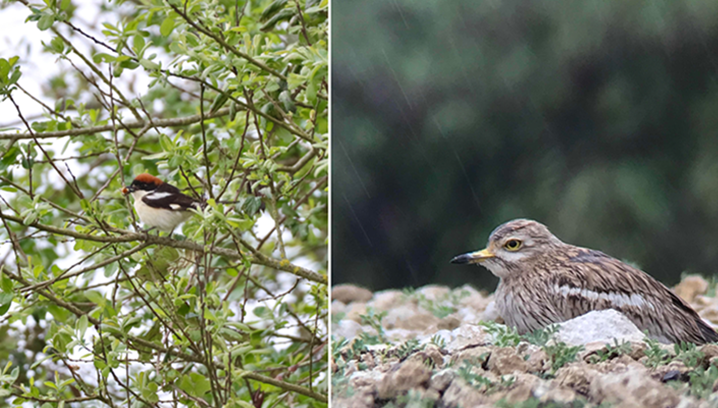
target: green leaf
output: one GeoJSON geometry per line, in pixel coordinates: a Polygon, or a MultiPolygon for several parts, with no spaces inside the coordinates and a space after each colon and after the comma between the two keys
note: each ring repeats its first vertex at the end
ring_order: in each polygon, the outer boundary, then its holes
{"type": "Polygon", "coordinates": [[[135,51],[139,54],[142,52],[145,46],[145,42],[144,37],[140,34],[138,34],[133,37],[133,44],[135,51]]]}
{"type": "Polygon", "coordinates": [[[256,316],[262,319],[269,319],[273,317],[273,313],[272,313],[271,309],[268,308],[263,306],[259,306],[254,309],[253,312],[256,316]]]}
{"type": "Polygon", "coordinates": [[[94,54],[92,58],[94,63],[107,62],[114,62],[116,59],[116,57],[112,55],[105,53],[96,53],[98,54],[94,54]]]}
{"type": "Polygon", "coordinates": [[[277,13],[260,28],[261,31],[265,32],[273,29],[276,24],[283,20],[289,19],[295,15],[295,11],[292,9],[285,9],[277,13]]]}
{"type": "Polygon", "coordinates": [[[3,81],[4,82],[8,75],[11,67],[10,63],[7,60],[0,58],[0,77],[3,81]]]}
{"type": "Polygon", "coordinates": [[[282,104],[283,105],[283,109],[287,112],[296,112],[296,106],[294,102],[291,98],[290,92],[287,90],[281,92],[279,96],[279,100],[282,104]]]}
{"type": "Polygon", "coordinates": [[[167,152],[162,152],[150,155],[149,155],[142,157],[144,161],[145,160],[157,160],[168,157],[167,152]]]}
{"type": "Polygon", "coordinates": [[[23,220],[23,224],[26,225],[30,225],[34,223],[37,219],[39,215],[40,214],[36,211],[32,210],[28,211],[28,212],[23,220]]]}
{"type": "Polygon", "coordinates": [[[210,108],[210,113],[213,113],[220,109],[227,101],[229,99],[229,95],[227,91],[224,92],[220,93],[215,97],[215,99],[210,108]]]}
{"type": "Polygon", "coordinates": [[[40,19],[38,23],[38,28],[42,31],[44,31],[50,28],[54,22],[54,15],[48,14],[44,14],[40,19]]]}
{"type": "Polygon", "coordinates": [[[12,371],[10,375],[9,382],[11,383],[15,382],[19,375],[19,367],[15,367],[12,371]]]}
{"type": "Polygon", "coordinates": [[[241,219],[236,217],[232,217],[227,219],[228,224],[242,232],[247,231],[252,228],[255,224],[254,220],[250,218],[245,219],[241,219]]]}
{"type": "Polygon", "coordinates": [[[191,395],[198,398],[202,398],[211,388],[209,380],[204,376],[198,373],[193,372],[188,375],[183,376],[180,385],[181,389],[191,395]]]}
{"type": "Polygon", "coordinates": [[[160,68],[160,65],[154,62],[144,58],[141,58],[139,61],[140,65],[146,69],[151,70],[155,70],[160,68]]]}
{"type": "Polygon", "coordinates": [[[0,276],[0,290],[1,288],[4,293],[7,293],[12,294],[14,285],[12,280],[9,278],[3,273],[0,276]]]}
{"type": "Polygon", "coordinates": [[[160,27],[160,34],[165,37],[169,36],[172,32],[175,26],[175,19],[170,15],[164,19],[160,27]]]}
{"type": "Polygon", "coordinates": [[[84,337],[86,331],[88,327],[88,319],[87,315],[82,315],[78,320],[77,325],[77,329],[79,333],[80,338],[84,337]]]}
{"type": "Polygon", "coordinates": [[[14,297],[12,293],[8,293],[2,292],[4,293],[0,293],[0,316],[4,315],[9,309],[12,303],[14,297]]]}
{"type": "Polygon", "coordinates": [[[204,317],[206,320],[215,321],[217,320],[216,317],[212,311],[208,309],[207,308],[204,312],[204,317]]]}
{"type": "Polygon", "coordinates": [[[99,292],[94,290],[90,290],[85,292],[85,296],[89,299],[88,300],[98,305],[99,306],[104,306],[107,300],[104,295],[103,295],[99,292]]]}
{"type": "Polygon", "coordinates": [[[262,205],[262,201],[260,197],[252,196],[246,198],[242,204],[240,211],[244,212],[247,216],[252,216],[258,212],[262,205]]]}
{"type": "Polygon", "coordinates": [[[287,4],[288,0],[276,0],[269,5],[269,6],[265,8],[260,16],[260,22],[264,22],[268,19],[273,16],[287,4]]]}
{"type": "Polygon", "coordinates": [[[172,141],[168,136],[164,134],[160,136],[160,144],[163,150],[167,152],[167,151],[171,151],[174,150],[174,145],[172,141]]]}
{"type": "Polygon", "coordinates": [[[219,333],[229,340],[238,341],[242,341],[244,336],[240,333],[236,331],[225,328],[220,328],[219,333]]]}
{"type": "Polygon", "coordinates": [[[8,84],[11,85],[17,83],[17,82],[21,76],[21,71],[16,67],[13,71],[13,72],[8,81],[8,84]]]}

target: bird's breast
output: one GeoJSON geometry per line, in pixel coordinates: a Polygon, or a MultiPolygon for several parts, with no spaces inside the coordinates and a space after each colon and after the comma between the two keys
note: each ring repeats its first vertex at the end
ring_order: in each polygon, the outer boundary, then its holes
{"type": "Polygon", "coordinates": [[[151,207],[140,200],[135,200],[134,207],[139,218],[142,223],[149,227],[153,227],[165,232],[170,232],[181,223],[188,219],[191,215],[191,213],[187,211],[174,211],[167,209],[159,209],[151,207]]]}
{"type": "Polygon", "coordinates": [[[500,314],[508,326],[515,327],[520,334],[527,333],[565,320],[550,293],[542,283],[529,284],[525,281],[506,281],[502,279],[495,293],[496,298],[495,302],[500,314]]]}

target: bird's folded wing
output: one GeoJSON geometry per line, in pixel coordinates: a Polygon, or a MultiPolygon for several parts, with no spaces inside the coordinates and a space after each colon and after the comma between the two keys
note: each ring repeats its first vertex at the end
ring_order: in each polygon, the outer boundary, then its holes
{"type": "Polygon", "coordinates": [[[622,312],[642,329],[665,319],[669,315],[691,326],[696,330],[710,336],[715,336],[715,332],[709,328],[688,304],[665,286],[642,271],[598,251],[581,248],[576,248],[568,260],[571,268],[560,268],[547,283],[549,291],[554,295],[553,299],[566,316],[576,317],[593,310],[614,309],[622,312]]]}
{"type": "Polygon", "coordinates": [[[154,193],[148,194],[142,197],[142,201],[150,207],[161,209],[166,209],[174,211],[185,211],[193,208],[197,208],[197,201],[188,196],[180,193],[166,192],[156,192],[154,193]]]}
{"type": "Polygon", "coordinates": [[[664,304],[671,303],[680,308],[691,310],[687,304],[666,287],[645,273],[599,251],[577,248],[574,252],[569,254],[568,262],[572,267],[562,269],[553,275],[549,283],[551,291],[560,298],[574,301],[577,307],[586,306],[586,311],[593,310],[600,305],[621,309],[626,308],[639,308],[647,311],[656,309],[656,303],[664,304]]]}

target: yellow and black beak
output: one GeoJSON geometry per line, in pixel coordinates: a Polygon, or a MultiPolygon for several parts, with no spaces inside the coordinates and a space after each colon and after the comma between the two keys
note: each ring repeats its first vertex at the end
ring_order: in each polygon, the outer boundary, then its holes
{"type": "Polygon", "coordinates": [[[456,264],[473,264],[481,262],[487,259],[494,258],[495,254],[489,249],[491,248],[487,248],[482,250],[475,252],[468,253],[456,256],[449,262],[456,264]]]}

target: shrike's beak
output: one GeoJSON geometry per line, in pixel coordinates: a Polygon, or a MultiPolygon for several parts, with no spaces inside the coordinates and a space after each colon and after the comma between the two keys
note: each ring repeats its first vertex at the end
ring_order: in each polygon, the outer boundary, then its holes
{"type": "Polygon", "coordinates": [[[488,248],[475,252],[459,255],[453,258],[450,262],[456,264],[473,264],[481,262],[487,259],[495,257],[495,254],[488,248]]]}
{"type": "Polygon", "coordinates": [[[135,190],[131,187],[126,187],[121,190],[123,195],[126,195],[134,191],[135,190]]]}

